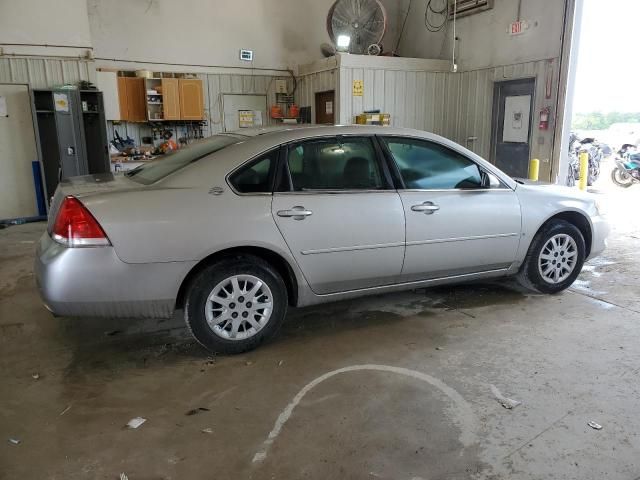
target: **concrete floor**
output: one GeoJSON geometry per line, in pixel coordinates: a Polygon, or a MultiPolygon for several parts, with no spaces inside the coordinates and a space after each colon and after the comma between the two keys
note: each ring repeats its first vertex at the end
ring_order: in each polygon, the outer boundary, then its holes
{"type": "Polygon", "coordinates": [[[636,253],[640,231],[637,210],[640,188],[614,190],[605,182],[596,189],[606,198],[615,230],[606,254],[588,264],[575,287],[557,296],[528,295],[507,282],[416,291],[293,311],[279,337],[256,351],[242,356],[213,358],[190,340],[179,318],[168,321],[136,321],[53,318],[39,303],[32,276],[33,248],[44,224],[16,225],[0,232],[0,479],[117,479],[122,471],[132,480],[173,479],[477,479],[640,479],[640,284],[640,261],[636,253]],[[523,403],[511,411],[501,407],[490,386],[523,403]],[[124,429],[125,423],[140,415],[148,421],[136,430],[124,429]],[[604,427],[599,432],[586,425],[592,419],[604,427]],[[20,439],[20,445],[9,444],[8,438],[20,439]]]}

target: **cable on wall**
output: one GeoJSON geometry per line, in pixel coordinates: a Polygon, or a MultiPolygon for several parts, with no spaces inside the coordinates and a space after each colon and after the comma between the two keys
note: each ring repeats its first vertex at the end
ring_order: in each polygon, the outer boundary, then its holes
{"type": "Polygon", "coordinates": [[[395,47],[392,53],[394,57],[399,48],[403,34],[405,30],[406,23],[411,9],[412,3],[413,0],[409,0],[409,3],[405,16],[399,36],[395,47]]]}
{"type": "Polygon", "coordinates": [[[448,0],[428,0],[425,11],[424,20],[425,26],[427,30],[434,33],[441,31],[445,26],[447,22],[448,12],[448,0]]]}

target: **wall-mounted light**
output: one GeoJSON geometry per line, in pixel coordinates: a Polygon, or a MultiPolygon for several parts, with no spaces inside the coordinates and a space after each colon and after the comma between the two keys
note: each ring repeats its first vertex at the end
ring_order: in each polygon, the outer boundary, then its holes
{"type": "Polygon", "coordinates": [[[337,39],[337,49],[340,51],[348,51],[351,40],[350,36],[348,35],[339,35],[337,39]]]}

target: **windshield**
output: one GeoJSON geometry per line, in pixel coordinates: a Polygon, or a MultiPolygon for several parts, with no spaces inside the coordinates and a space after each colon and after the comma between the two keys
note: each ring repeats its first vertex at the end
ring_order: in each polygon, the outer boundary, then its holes
{"type": "Polygon", "coordinates": [[[215,135],[206,139],[193,144],[189,146],[165,155],[158,159],[140,166],[125,173],[126,176],[139,183],[146,185],[154,183],[183,168],[191,163],[220,150],[230,145],[238,143],[247,138],[239,135],[215,135]]]}

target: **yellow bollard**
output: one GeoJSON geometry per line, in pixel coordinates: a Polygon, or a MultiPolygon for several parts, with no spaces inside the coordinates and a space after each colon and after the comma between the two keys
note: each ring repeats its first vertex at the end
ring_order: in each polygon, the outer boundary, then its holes
{"type": "Polygon", "coordinates": [[[583,152],[579,154],[579,189],[583,191],[587,189],[588,178],[589,160],[589,156],[587,152],[583,152]]]}
{"type": "Polygon", "coordinates": [[[540,161],[537,159],[532,159],[530,163],[529,170],[529,179],[533,181],[538,181],[539,177],[539,173],[540,161]]]}

